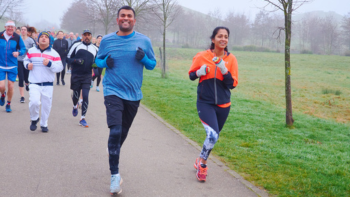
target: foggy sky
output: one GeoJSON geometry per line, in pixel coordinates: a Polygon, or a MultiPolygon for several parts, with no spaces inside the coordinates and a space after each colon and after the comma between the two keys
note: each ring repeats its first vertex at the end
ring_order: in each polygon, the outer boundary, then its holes
{"type": "MultiPolygon", "coordinates": [[[[224,16],[228,11],[232,11],[240,13],[244,13],[250,17],[253,17],[266,3],[262,0],[178,0],[178,3],[183,6],[203,13],[207,13],[213,9],[217,9],[222,10],[224,16]]],[[[61,22],[60,18],[61,19],[64,13],[74,0],[57,0],[53,1],[41,0],[24,0],[24,3],[22,11],[24,12],[24,18],[26,23],[33,24],[42,20],[43,19],[53,23],[55,23],[59,26],[61,22]]],[[[313,0],[313,1],[304,5],[298,11],[298,13],[301,13],[318,10],[327,11],[325,12],[332,11],[336,12],[339,14],[344,15],[350,12],[349,0],[313,0]]]]}

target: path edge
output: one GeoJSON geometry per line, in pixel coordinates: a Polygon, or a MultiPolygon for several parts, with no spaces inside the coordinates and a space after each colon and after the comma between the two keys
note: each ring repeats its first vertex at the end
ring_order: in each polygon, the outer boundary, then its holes
{"type": "MultiPolygon", "coordinates": [[[[219,160],[216,155],[212,154],[209,159],[211,160],[218,165],[235,178],[245,186],[256,194],[261,197],[269,197],[269,194],[265,191],[257,187],[248,181],[243,178],[243,177],[233,170],[232,170],[219,160]]],[[[147,107],[144,104],[140,103],[140,106],[144,109],[150,114],[170,129],[177,134],[198,150],[201,151],[201,147],[195,142],[187,137],[174,127],[147,107]]]]}

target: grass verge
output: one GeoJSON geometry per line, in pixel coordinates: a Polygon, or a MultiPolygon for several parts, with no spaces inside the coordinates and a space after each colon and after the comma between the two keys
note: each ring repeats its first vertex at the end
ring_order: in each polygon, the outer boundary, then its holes
{"type": "MultiPolygon", "coordinates": [[[[233,91],[231,112],[213,152],[217,155],[232,169],[239,173],[247,180],[268,190],[271,194],[281,196],[350,196],[350,126],[300,113],[294,113],[295,129],[291,130],[285,127],[285,112],[283,108],[267,101],[254,99],[239,91],[233,91]]],[[[142,103],[182,132],[188,137],[201,145],[205,138],[205,132],[199,120],[196,109],[196,87],[198,82],[192,82],[182,73],[186,70],[176,70],[169,72],[167,80],[160,78],[160,72],[157,68],[155,71],[145,71],[144,75],[143,90],[144,96],[142,103]]],[[[176,58],[171,61],[177,62],[176,58]]]]}

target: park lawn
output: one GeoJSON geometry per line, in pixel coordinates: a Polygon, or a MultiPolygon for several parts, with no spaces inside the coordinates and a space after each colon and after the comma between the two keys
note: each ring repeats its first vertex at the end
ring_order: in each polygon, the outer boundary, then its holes
{"type": "MultiPolygon", "coordinates": [[[[269,191],[270,194],[281,196],[350,196],[350,125],[338,123],[344,121],[333,117],[334,113],[336,117],[345,115],[340,107],[335,110],[331,108],[324,118],[318,118],[316,113],[318,109],[314,109],[313,113],[304,113],[308,103],[294,101],[294,109],[295,129],[289,129],[285,127],[285,116],[283,92],[283,78],[283,67],[280,75],[277,63],[280,59],[283,63],[283,55],[274,53],[261,53],[235,52],[239,63],[240,79],[238,87],[232,91],[232,106],[230,114],[212,153],[216,155],[232,169],[239,173],[247,180],[269,191]],[[296,103],[306,106],[297,108],[296,103]],[[281,84],[277,83],[278,80],[282,80],[281,84]],[[261,67],[272,67],[267,69],[261,67]]],[[[196,109],[196,88],[198,81],[193,82],[188,79],[187,71],[191,63],[191,58],[199,50],[189,49],[171,49],[169,53],[169,71],[167,80],[160,78],[160,70],[144,71],[144,80],[142,89],[144,94],[142,102],[144,104],[191,139],[202,145],[205,138],[205,132],[199,120],[196,109]]],[[[303,58],[306,65],[314,65],[314,69],[301,67],[300,72],[296,63],[295,73],[300,75],[292,82],[300,80],[295,87],[293,100],[296,100],[302,94],[314,101],[319,101],[337,96],[349,95],[349,89],[342,80],[337,79],[344,74],[339,70],[345,69],[342,61],[338,60],[339,68],[333,64],[330,72],[337,76],[330,77],[325,68],[312,64],[307,61],[327,62],[332,56],[292,55],[301,62],[303,58]],[[320,73],[324,73],[320,77],[327,81],[329,86],[324,86],[342,90],[340,95],[328,95],[325,99],[317,79],[320,73]],[[304,73],[317,70],[317,73],[304,73]],[[310,82],[302,77],[309,77],[310,82]]],[[[337,105],[346,105],[348,110],[349,104],[339,99],[337,105]]],[[[314,108],[329,107],[316,102],[314,108]]]]}

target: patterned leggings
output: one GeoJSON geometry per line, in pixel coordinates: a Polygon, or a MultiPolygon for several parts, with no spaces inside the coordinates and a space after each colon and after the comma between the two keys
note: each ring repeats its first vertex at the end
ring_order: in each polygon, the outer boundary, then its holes
{"type": "Polygon", "coordinates": [[[216,105],[197,102],[197,109],[199,117],[205,129],[206,133],[206,138],[204,142],[202,150],[199,156],[205,160],[209,159],[208,158],[210,153],[213,148],[219,137],[219,134],[222,129],[230,111],[230,107],[224,108],[219,107],[216,105]]]}

